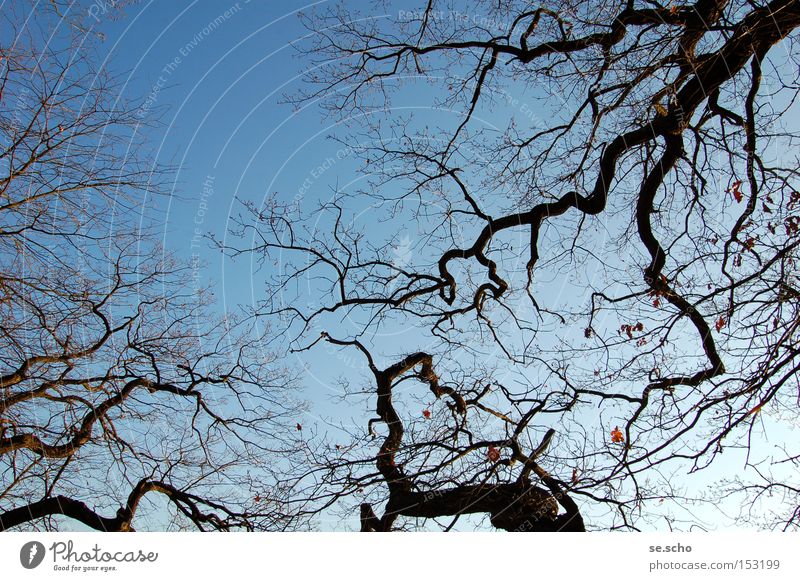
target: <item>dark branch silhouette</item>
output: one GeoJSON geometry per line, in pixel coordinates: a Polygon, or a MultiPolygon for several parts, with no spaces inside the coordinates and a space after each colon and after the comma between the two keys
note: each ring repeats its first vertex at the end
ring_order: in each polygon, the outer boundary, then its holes
{"type": "Polygon", "coordinates": [[[323,193],[318,208],[271,199],[261,206],[246,203],[233,231],[249,244],[224,246],[232,257],[245,254],[280,262],[280,271],[269,277],[258,315],[280,323],[297,354],[322,344],[361,352],[367,363],[342,381],[343,399],[352,405],[368,394],[378,413],[364,432],[335,433],[307,469],[303,509],[312,514],[335,510],[360,515],[360,530],[379,531],[438,526],[448,531],[463,514],[484,514],[497,529],[534,531],[583,530],[585,526],[635,529],[665,518],[671,523],[693,518],[675,505],[735,497],[754,505],[768,490],[782,493],[759,526],[796,528],[798,495],[785,481],[800,456],[789,448],[778,454],[762,445],[776,424],[796,417],[798,353],[797,249],[800,236],[796,122],[787,114],[796,96],[798,1],[701,1],[687,3],[563,1],[540,6],[514,1],[453,3],[433,1],[422,8],[376,18],[360,18],[343,4],[307,16],[312,46],[307,88],[291,98],[297,106],[315,103],[349,127],[333,136],[364,158],[368,187],[323,193]],[[706,497],[684,491],[693,479],[670,476],[708,469],[725,449],[741,456],[752,484],[733,479],[706,497]],[[405,328],[422,346],[401,351],[380,334],[405,328]],[[437,401],[432,405],[409,383],[425,383],[437,401]],[[418,238],[412,249],[398,252],[407,231],[418,238]],[[415,102],[413,89],[434,83],[441,91],[421,90],[415,102]],[[404,108],[392,110],[393,95],[402,94],[404,108]]]}

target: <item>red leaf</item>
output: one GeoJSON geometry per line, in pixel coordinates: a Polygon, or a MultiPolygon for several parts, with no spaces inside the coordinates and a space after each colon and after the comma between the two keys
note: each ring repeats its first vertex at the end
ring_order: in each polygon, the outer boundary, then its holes
{"type": "Polygon", "coordinates": [[[299,423],[296,424],[296,429],[297,431],[301,431],[302,429],[302,425],[299,423]]]}
{"type": "Polygon", "coordinates": [[[487,457],[490,461],[495,462],[500,459],[500,452],[495,446],[491,445],[490,445],[487,452],[487,457]]]}
{"type": "Polygon", "coordinates": [[[592,336],[592,332],[591,328],[586,327],[584,331],[584,334],[586,338],[590,338],[592,336]]]}
{"type": "Polygon", "coordinates": [[[742,182],[741,180],[737,180],[732,183],[732,187],[725,191],[732,193],[738,204],[743,200],[743,194],[740,189],[742,182]]]}
{"type": "Polygon", "coordinates": [[[430,419],[431,415],[431,414],[430,410],[426,409],[422,411],[422,415],[427,419],[430,419]]]}
{"type": "Polygon", "coordinates": [[[572,472],[572,474],[571,481],[573,485],[578,483],[578,472],[576,468],[574,468],[572,472]]]}
{"type": "Polygon", "coordinates": [[[611,439],[612,443],[624,443],[624,435],[617,425],[611,432],[611,439]]]}
{"type": "Polygon", "coordinates": [[[254,501],[257,503],[259,503],[261,500],[260,496],[258,495],[257,494],[254,498],[254,501]]]}
{"type": "Polygon", "coordinates": [[[718,332],[725,326],[726,322],[725,318],[721,315],[717,321],[716,320],[715,327],[717,332],[718,332]]]}

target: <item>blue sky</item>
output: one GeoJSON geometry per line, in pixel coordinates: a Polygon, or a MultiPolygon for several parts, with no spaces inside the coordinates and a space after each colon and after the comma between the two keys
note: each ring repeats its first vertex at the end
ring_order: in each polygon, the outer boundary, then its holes
{"type": "Polygon", "coordinates": [[[202,237],[212,234],[224,240],[232,215],[242,210],[235,198],[262,204],[267,195],[277,192],[283,200],[297,199],[310,208],[320,196],[328,196],[339,175],[351,175],[356,161],[336,152],[342,148],[326,139],[329,124],[313,106],[299,113],[283,102],[284,95],[299,89],[299,76],[307,65],[293,43],[307,34],[296,14],[306,4],[295,2],[224,2],[197,0],[193,2],[146,2],[126,8],[122,19],[106,20],[101,9],[93,10],[97,28],[104,33],[108,69],[116,72],[124,83],[123,96],[141,103],[142,130],[155,150],[154,162],[176,167],[170,198],[152,202],[163,214],[163,241],[165,248],[196,264],[194,285],[212,284],[220,311],[234,311],[261,298],[265,270],[257,271],[249,259],[227,260],[202,237]],[[318,171],[332,157],[337,161],[336,171],[318,171]],[[143,123],[157,121],[155,128],[143,123]]]}
{"type": "MultiPolygon", "coordinates": [[[[221,313],[251,304],[262,296],[265,272],[247,258],[226,259],[202,237],[211,234],[224,240],[232,216],[242,210],[235,198],[261,204],[273,192],[286,202],[297,201],[303,210],[312,211],[319,200],[327,200],[335,188],[354,188],[365,178],[355,170],[362,164],[343,144],[329,140],[330,133],[346,134],[313,103],[297,111],[283,99],[299,89],[308,63],[301,50],[308,45],[308,30],[302,26],[296,12],[315,5],[296,2],[224,2],[197,0],[193,2],[143,2],[124,9],[124,16],[111,21],[98,5],[90,5],[90,20],[105,37],[106,65],[122,81],[122,96],[141,104],[142,128],[154,152],[153,161],[176,167],[170,198],[153,200],[152,214],[163,212],[163,246],[187,260],[199,261],[195,284],[213,286],[221,313]],[[155,128],[144,125],[152,121],[159,123],[155,128]]],[[[429,89],[415,90],[410,100],[400,103],[421,116],[430,115],[429,89]]],[[[399,232],[410,227],[406,223],[391,224],[399,232]]],[[[329,386],[327,379],[318,381],[323,390],[329,386]]],[[[459,113],[450,113],[454,122],[460,121],[459,113]]],[[[417,243],[411,232],[411,245],[417,243]]]]}
{"type": "MultiPolygon", "coordinates": [[[[289,43],[304,33],[294,13],[297,3],[281,2],[262,3],[197,1],[189,3],[146,2],[126,9],[126,16],[117,22],[98,21],[97,25],[105,34],[109,68],[125,75],[124,95],[143,104],[142,121],[159,121],[156,128],[141,127],[157,150],[157,162],[177,166],[172,199],[165,219],[164,242],[168,249],[183,253],[200,253],[204,260],[219,260],[218,253],[207,253],[207,243],[197,244],[196,231],[221,235],[225,232],[234,196],[259,202],[267,192],[296,190],[297,168],[283,168],[289,153],[302,147],[304,159],[323,157],[318,143],[304,144],[310,134],[320,130],[319,117],[293,115],[290,106],[278,104],[284,92],[295,89],[302,62],[289,43]]],[[[203,278],[221,276],[220,264],[210,264],[203,278]]]]}
{"type": "MultiPolygon", "coordinates": [[[[90,5],[90,21],[106,37],[102,45],[107,69],[115,73],[122,84],[121,97],[140,103],[141,128],[154,152],[153,162],[176,166],[171,197],[154,200],[147,213],[161,216],[164,247],[188,261],[200,261],[194,284],[213,286],[220,313],[251,304],[261,296],[265,271],[256,269],[249,259],[227,260],[202,237],[210,233],[224,240],[231,216],[240,210],[235,197],[260,204],[274,191],[285,201],[297,200],[308,211],[319,199],[328,200],[334,187],[354,188],[364,177],[356,172],[361,162],[328,136],[334,131],[342,135],[335,123],[312,105],[298,112],[283,102],[285,95],[301,88],[300,76],[309,65],[302,53],[308,31],[301,25],[296,11],[312,5],[299,2],[274,1],[266,2],[196,0],[192,2],[144,2],[124,9],[124,16],[111,20],[99,4],[90,5]]],[[[362,365],[356,354],[323,347],[303,358],[310,366],[304,381],[306,395],[315,403],[307,422],[309,427],[324,416],[347,422],[347,409],[360,428],[366,428],[367,410],[349,407],[344,410],[331,400],[338,392],[333,380],[337,374],[362,365]]],[[[379,339],[380,364],[392,364],[392,351],[421,348],[411,339],[415,330],[407,328],[379,339]]],[[[423,119],[431,118],[429,88],[417,87],[398,104],[423,119]]],[[[438,122],[447,122],[444,113],[456,124],[461,120],[459,112],[438,112],[438,122]]],[[[390,225],[398,231],[414,227],[403,223],[390,225]]],[[[464,518],[459,526],[471,530],[470,519],[464,518]]],[[[323,528],[341,528],[342,522],[330,522],[323,528]]],[[[411,252],[418,240],[410,230],[411,252]]],[[[363,404],[371,409],[375,402],[364,400],[363,404]]]]}
{"type": "MultiPolygon", "coordinates": [[[[299,47],[308,31],[302,26],[296,12],[312,4],[282,1],[266,2],[196,0],[192,2],[145,2],[124,8],[124,16],[110,20],[100,4],[90,5],[90,20],[105,37],[102,46],[107,70],[114,72],[121,84],[121,97],[140,103],[141,129],[154,153],[153,162],[175,167],[169,197],[153,199],[145,218],[159,217],[165,249],[194,264],[194,284],[213,287],[218,313],[235,312],[260,299],[268,269],[259,269],[249,258],[225,259],[204,236],[211,234],[225,240],[232,216],[242,210],[235,198],[261,204],[272,192],[309,210],[321,199],[328,200],[334,187],[352,185],[359,162],[341,145],[326,138],[336,126],[313,105],[299,112],[283,102],[285,95],[297,90],[307,63],[299,47]]],[[[347,415],[331,401],[339,393],[332,379],[343,370],[330,361],[363,368],[351,353],[341,354],[323,348],[303,358],[311,365],[303,381],[304,393],[315,404],[304,422],[307,433],[323,417],[348,421],[347,415]]],[[[348,409],[365,430],[368,410],[348,409]]],[[[322,524],[324,529],[341,528],[344,524],[336,520],[322,524]]],[[[358,526],[356,518],[343,526],[358,526]]],[[[375,402],[362,402],[371,409],[375,402]]]]}
{"type": "MultiPolygon", "coordinates": [[[[202,237],[212,234],[224,240],[232,216],[240,210],[235,197],[260,204],[275,191],[283,201],[297,200],[308,211],[319,200],[329,198],[333,187],[352,187],[363,177],[356,172],[360,162],[327,136],[338,127],[314,105],[296,112],[282,97],[300,88],[300,77],[309,65],[302,53],[308,31],[301,25],[296,12],[313,5],[301,2],[242,0],[172,2],[152,0],[124,8],[124,17],[111,20],[100,2],[90,6],[90,21],[106,36],[102,46],[108,68],[119,76],[122,97],[140,103],[141,129],[154,151],[154,162],[176,167],[171,197],[153,200],[152,213],[161,215],[164,247],[187,261],[199,261],[196,284],[213,286],[220,314],[259,299],[266,271],[257,271],[248,258],[232,261],[224,258],[202,237]]],[[[322,351],[307,359],[313,366],[307,380],[308,393],[316,402],[315,414],[333,413],[334,408],[326,396],[333,393],[326,371],[341,371],[331,364],[331,353],[322,351]]],[[[423,88],[404,106],[425,106],[431,101],[423,88]]],[[[382,347],[396,350],[404,341],[386,337],[382,347]]],[[[529,113],[521,109],[517,115],[524,119],[529,113]]],[[[491,127],[491,116],[481,119],[491,127]]]]}

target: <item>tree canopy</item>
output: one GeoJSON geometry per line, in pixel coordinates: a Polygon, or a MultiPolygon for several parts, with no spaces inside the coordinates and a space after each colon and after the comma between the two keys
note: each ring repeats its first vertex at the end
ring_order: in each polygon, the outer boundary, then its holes
{"type": "Polygon", "coordinates": [[[0,47],[0,487],[0,530],[23,526],[48,528],[85,526],[104,531],[134,530],[139,522],[146,528],[283,529],[294,519],[280,506],[281,495],[265,461],[272,451],[292,449],[271,435],[299,409],[293,401],[293,379],[241,320],[213,316],[206,289],[193,289],[191,267],[160,246],[154,216],[142,217],[162,191],[168,169],[154,164],[136,131],[143,123],[135,104],[122,99],[115,79],[96,66],[97,39],[61,11],[71,8],[55,2],[30,15],[20,5],[3,9],[3,36],[13,41],[0,47]]]}
{"type": "Polygon", "coordinates": [[[318,165],[342,184],[323,192],[321,182],[239,204],[225,237],[207,237],[208,245],[233,260],[253,260],[256,304],[221,314],[208,289],[193,288],[193,265],[159,244],[155,206],[173,169],[157,163],[140,132],[142,103],[122,98],[114,76],[98,65],[96,40],[69,3],[57,0],[37,11],[42,26],[20,26],[27,14],[3,11],[0,81],[0,528],[73,528],[77,522],[95,529],[291,530],[320,527],[333,515],[338,527],[374,531],[486,528],[530,532],[738,526],[788,530],[800,525],[797,442],[800,354],[798,95],[800,1],[706,0],[661,3],[651,0],[428,0],[413,8],[404,3],[323,3],[301,15],[308,34],[294,42],[304,73],[300,90],[287,90],[286,104],[331,119],[342,156],[361,159],[354,176],[330,159],[318,165]],[[335,394],[330,406],[297,391],[309,373],[323,375],[335,394]]]}
{"type": "Polygon", "coordinates": [[[456,2],[431,0],[417,10],[380,7],[362,13],[346,3],[306,15],[312,49],[306,89],[289,97],[297,106],[316,104],[342,123],[334,137],[363,157],[367,186],[337,189],[317,211],[303,213],[277,196],[264,206],[247,205],[236,230],[250,243],[228,249],[278,262],[259,313],[279,319],[297,352],[318,350],[326,343],[365,362],[345,370],[342,388],[353,405],[367,397],[375,414],[350,432],[351,439],[309,462],[307,477],[318,483],[310,499],[359,515],[362,531],[453,526],[464,514],[482,514],[496,529],[532,531],[626,529],[704,524],[691,514],[702,503],[737,502],[739,523],[773,529],[798,527],[797,448],[792,444],[798,398],[798,286],[797,37],[800,3],[791,0],[682,2],[557,0],[539,5],[511,0],[456,2]],[[399,346],[389,335],[405,328],[417,332],[399,346]]]}

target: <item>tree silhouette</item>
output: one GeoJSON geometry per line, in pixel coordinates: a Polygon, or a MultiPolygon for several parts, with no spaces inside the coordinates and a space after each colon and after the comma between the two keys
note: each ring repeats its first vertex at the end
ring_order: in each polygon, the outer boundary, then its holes
{"type": "Polygon", "coordinates": [[[166,169],[150,164],[135,131],[145,122],[134,104],[124,102],[113,79],[95,65],[96,37],[86,34],[79,21],[64,16],[72,7],[55,1],[28,15],[21,4],[3,9],[3,37],[10,40],[0,50],[0,531],[19,526],[51,529],[78,524],[106,531],[132,530],[137,522],[145,527],[190,526],[202,529],[284,529],[294,520],[281,504],[285,493],[274,486],[267,461],[272,451],[289,453],[292,444],[274,439],[298,408],[293,404],[292,378],[265,353],[261,339],[235,319],[213,320],[206,290],[191,288],[192,270],[159,247],[156,226],[142,220],[141,213],[161,192],[166,169]]]}
{"type": "Polygon", "coordinates": [[[796,119],[790,115],[797,93],[799,3],[795,0],[674,2],[557,0],[540,6],[514,0],[455,2],[430,0],[419,10],[359,13],[346,5],[306,16],[312,46],[306,90],[292,98],[297,105],[318,104],[349,128],[336,136],[364,158],[368,187],[337,192],[312,213],[272,197],[265,206],[246,205],[234,231],[252,241],[227,250],[280,262],[257,314],[280,321],[294,352],[314,351],[326,344],[366,362],[347,370],[340,389],[352,407],[367,398],[376,416],[308,447],[307,472],[295,486],[306,513],[338,510],[360,519],[362,531],[384,531],[436,525],[449,530],[463,514],[487,514],[492,525],[505,530],[544,531],[650,527],[656,519],[677,520],[674,507],[698,498],[685,487],[729,452],[742,461],[741,477],[717,484],[718,500],[734,495],[744,504],[741,519],[758,527],[798,527],[798,490],[786,476],[798,467],[798,450],[766,448],[760,444],[796,423],[798,394],[798,205],[796,119]],[[404,328],[416,330],[401,348],[384,334],[404,328]],[[776,498],[762,511],[760,502],[768,493],[776,498]]]}

